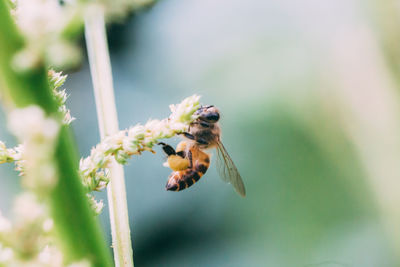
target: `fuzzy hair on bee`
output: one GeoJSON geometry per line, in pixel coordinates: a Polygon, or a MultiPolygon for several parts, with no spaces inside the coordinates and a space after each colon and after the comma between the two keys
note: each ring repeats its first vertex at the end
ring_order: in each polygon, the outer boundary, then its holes
{"type": "Polygon", "coordinates": [[[181,141],[177,146],[176,150],[169,145],[163,143],[159,143],[163,148],[164,152],[168,155],[168,165],[173,171],[170,175],[165,189],[172,191],[181,191],[191,186],[198,181],[206,172],[210,165],[210,154],[204,151],[205,149],[216,148],[217,152],[217,166],[220,176],[224,181],[232,184],[238,194],[244,197],[246,193],[243,181],[236,167],[221,141],[221,130],[218,122],[220,118],[220,114],[218,108],[212,106],[201,106],[195,113],[197,119],[190,124],[188,131],[182,134],[185,140],[181,141]]]}

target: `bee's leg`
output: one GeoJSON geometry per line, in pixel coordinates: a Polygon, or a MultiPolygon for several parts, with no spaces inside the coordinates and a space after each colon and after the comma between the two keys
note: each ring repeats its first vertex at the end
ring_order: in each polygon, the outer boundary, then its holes
{"type": "Polygon", "coordinates": [[[197,138],[195,141],[200,144],[203,145],[209,145],[209,142],[201,138],[197,138]]]}
{"type": "Polygon", "coordinates": [[[185,151],[180,151],[176,152],[174,148],[169,145],[162,142],[158,142],[160,143],[156,143],[163,146],[162,148],[165,153],[169,156],[173,155],[177,155],[183,158],[185,158],[185,151]]]}
{"type": "Polygon", "coordinates": [[[171,146],[162,142],[157,143],[160,145],[162,145],[162,148],[163,150],[168,156],[175,155],[177,154],[174,148],[171,146]]]}
{"type": "Polygon", "coordinates": [[[195,141],[200,144],[205,145],[209,145],[209,142],[201,138],[197,138],[197,140],[192,134],[185,132],[181,133],[187,138],[195,141]]]}
{"type": "Polygon", "coordinates": [[[182,134],[187,138],[191,140],[195,140],[195,137],[191,134],[187,132],[183,132],[182,134]]]}
{"type": "Polygon", "coordinates": [[[200,121],[199,123],[202,127],[206,128],[210,128],[211,125],[212,124],[204,121],[200,121]]]}

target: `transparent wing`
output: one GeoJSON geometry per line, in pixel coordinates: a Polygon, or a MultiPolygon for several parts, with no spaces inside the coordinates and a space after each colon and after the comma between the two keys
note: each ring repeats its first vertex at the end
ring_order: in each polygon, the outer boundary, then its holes
{"type": "Polygon", "coordinates": [[[231,158],[227,152],[225,148],[221,142],[218,142],[217,151],[217,168],[220,176],[222,180],[226,182],[231,183],[235,189],[237,193],[243,197],[246,195],[244,184],[240,175],[236,167],[231,158]]]}

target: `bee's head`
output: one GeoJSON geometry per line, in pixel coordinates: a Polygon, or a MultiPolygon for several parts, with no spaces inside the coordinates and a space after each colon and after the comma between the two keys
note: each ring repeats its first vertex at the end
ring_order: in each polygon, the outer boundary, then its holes
{"type": "Polygon", "coordinates": [[[217,108],[212,105],[208,106],[202,106],[194,113],[197,115],[199,115],[199,119],[210,123],[215,123],[219,120],[220,116],[219,111],[217,108]]]}

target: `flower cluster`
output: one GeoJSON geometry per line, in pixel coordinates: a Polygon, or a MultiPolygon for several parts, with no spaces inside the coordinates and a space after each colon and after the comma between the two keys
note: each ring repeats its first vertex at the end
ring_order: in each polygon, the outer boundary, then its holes
{"type": "MultiPolygon", "coordinates": [[[[12,113],[10,119],[13,121],[10,126],[16,133],[18,137],[22,139],[28,137],[28,142],[21,144],[13,148],[7,148],[5,144],[0,141],[0,164],[14,162],[19,175],[24,177],[22,182],[24,186],[32,189],[35,188],[39,191],[45,191],[52,188],[56,181],[55,169],[50,162],[52,157],[52,140],[54,141],[56,132],[58,127],[54,120],[44,118],[44,113],[39,107],[30,107],[23,110],[18,110],[12,113]],[[37,166],[43,161],[42,168],[35,168],[38,173],[25,177],[25,171],[26,165],[33,166],[37,166]],[[30,154],[25,155],[26,147],[30,147],[30,154]],[[27,158],[31,153],[32,161],[27,162],[27,158]],[[37,138],[36,142],[29,142],[31,140],[37,138]],[[40,133],[44,129],[46,133],[40,133]],[[50,140],[46,139],[50,137],[50,140]]],[[[67,99],[67,95],[65,89],[59,90],[66,80],[67,75],[62,75],[61,72],[56,72],[51,69],[48,73],[48,80],[60,112],[63,116],[63,124],[69,125],[75,118],[71,117],[70,112],[65,105],[67,99]]],[[[97,201],[90,195],[88,195],[88,200],[95,214],[99,214],[104,205],[102,201],[97,201]]]]}
{"type": "MultiPolygon", "coordinates": [[[[139,124],[128,129],[121,131],[114,135],[106,137],[102,142],[92,149],[89,157],[81,159],[79,171],[84,185],[88,191],[99,191],[105,188],[109,181],[109,173],[108,166],[114,158],[119,164],[125,164],[132,155],[138,155],[145,151],[155,152],[151,149],[161,139],[172,137],[187,130],[190,123],[196,119],[195,111],[200,107],[199,96],[195,95],[185,99],[179,104],[170,106],[171,114],[168,118],[161,120],[150,120],[144,125],[139,124]]],[[[10,128],[21,140],[25,140],[24,144],[13,148],[7,148],[4,143],[0,141],[0,163],[15,162],[17,171],[24,176],[22,184],[26,187],[38,191],[45,191],[52,188],[57,181],[55,168],[52,164],[53,142],[57,134],[59,126],[54,119],[46,118],[44,113],[40,108],[33,106],[21,110],[17,110],[10,114],[10,128]],[[24,175],[28,167],[28,175],[24,175]]],[[[99,214],[104,206],[103,201],[96,201],[94,197],[88,194],[88,200],[95,213],[99,214]]],[[[50,81],[55,89],[59,88],[67,78],[57,73],[53,73],[50,81]]],[[[59,103],[65,103],[64,97],[59,103]]]]}
{"type": "Polygon", "coordinates": [[[90,206],[95,215],[99,215],[104,207],[104,204],[102,200],[97,201],[94,196],[88,193],[86,195],[88,199],[89,203],[90,206]]]}
{"type": "MultiPolygon", "coordinates": [[[[46,200],[51,189],[55,186],[58,177],[53,159],[54,149],[60,126],[56,119],[47,116],[42,109],[37,106],[30,106],[25,108],[13,110],[8,116],[9,128],[23,144],[11,149],[7,149],[4,143],[0,142],[0,163],[15,161],[19,171],[23,174],[22,184],[25,191],[18,196],[15,202],[13,211],[14,221],[9,221],[0,214],[0,266],[13,266],[64,267],[90,267],[90,262],[82,261],[67,265],[62,252],[57,246],[52,233],[53,221],[50,217],[46,200]]],[[[54,88],[58,88],[63,83],[64,77],[55,75],[53,80],[54,88]]]]}
{"type": "MultiPolygon", "coordinates": [[[[47,206],[40,202],[34,193],[25,192],[16,199],[13,212],[14,218],[12,222],[7,219],[0,214],[0,266],[17,266],[54,267],[65,267],[63,255],[54,242],[52,233],[53,227],[53,222],[48,216],[47,206]]],[[[86,260],[82,262],[68,265],[68,267],[76,266],[89,267],[90,265],[86,260]]]]}
{"type": "Polygon", "coordinates": [[[67,77],[67,75],[62,75],[62,73],[60,72],[56,72],[53,70],[49,70],[48,73],[48,77],[49,83],[53,93],[55,99],[59,108],[58,107],[59,112],[63,115],[63,124],[68,125],[72,122],[72,121],[76,119],[70,115],[70,111],[66,106],[65,104],[68,97],[68,96],[65,89],[60,89],[60,88],[64,83],[67,77]]]}
{"type": "Polygon", "coordinates": [[[37,197],[31,193],[25,192],[17,197],[14,207],[14,222],[12,223],[3,217],[0,217],[0,240],[3,246],[10,248],[14,251],[15,257],[20,258],[29,258],[39,253],[48,242],[46,234],[50,232],[52,227],[52,221],[47,216],[46,206],[38,202],[37,197]]]}
{"type": "MultiPolygon", "coordinates": [[[[54,187],[57,181],[56,169],[53,162],[54,145],[60,126],[55,119],[46,117],[44,111],[37,106],[30,106],[25,108],[13,110],[9,115],[9,129],[23,142],[23,147],[20,146],[17,154],[19,158],[13,158],[18,161],[17,168],[24,174],[22,182],[23,186],[28,189],[34,190],[38,193],[43,193],[54,187]]],[[[10,151],[17,151],[17,148],[10,151]]]]}
{"type": "Polygon", "coordinates": [[[0,164],[4,163],[8,163],[15,162],[21,160],[21,153],[23,146],[21,145],[16,146],[18,147],[11,148],[7,148],[5,144],[1,141],[0,142],[0,164]]]}
{"type": "Polygon", "coordinates": [[[59,1],[49,0],[17,0],[15,3],[14,17],[19,28],[26,40],[26,45],[14,58],[13,64],[16,69],[22,71],[33,68],[44,62],[48,65],[58,68],[67,67],[67,68],[76,66],[80,61],[80,51],[77,46],[70,41],[67,36],[69,32],[74,31],[79,32],[78,28],[80,29],[83,22],[81,11],[77,6],[66,5],[62,6],[59,1]]]}
{"type": "Polygon", "coordinates": [[[84,184],[89,191],[98,191],[102,189],[107,185],[109,178],[107,168],[114,158],[119,164],[125,164],[132,155],[138,155],[145,151],[149,151],[153,152],[152,148],[160,139],[169,138],[188,130],[189,125],[197,118],[194,114],[196,110],[200,107],[199,100],[199,96],[195,95],[185,99],[179,104],[170,106],[171,114],[168,118],[161,120],[150,120],[144,125],[139,124],[128,129],[121,131],[114,135],[106,137],[102,142],[92,149],[89,157],[80,160],[80,173],[84,184]]]}
{"type": "MultiPolygon", "coordinates": [[[[48,80],[58,107],[59,112],[62,114],[63,118],[62,122],[66,125],[70,124],[75,118],[70,115],[70,111],[65,104],[68,96],[64,88],[60,90],[60,88],[64,83],[68,75],[64,75],[60,72],[56,72],[53,70],[48,70],[48,80]]],[[[13,148],[7,148],[5,144],[0,140],[0,164],[5,163],[10,163],[14,162],[16,165],[16,169],[21,177],[24,173],[24,163],[25,161],[22,156],[24,148],[21,144],[13,148]]],[[[35,125],[36,121],[32,121],[29,125],[33,127],[32,129],[39,129],[39,125],[35,125]]],[[[39,111],[39,117],[45,113],[39,111]]],[[[25,125],[24,120],[22,120],[22,125],[25,125]]],[[[33,116],[38,112],[34,111],[33,116]]],[[[29,113],[31,109],[28,109],[27,113],[29,113]]],[[[28,114],[29,116],[33,114],[28,114]]],[[[51,124],[54,125],[54,123],[51,124]]]]}
{"type": "Polygon", "coordinates": [[[76,43],[77,35],[81,34],[85,15],[92,7],[92,5],[101,5],[107,13],[108,19],[117,20],[129,14],[133,10],[139,9],[155,2],[155,0],[99,0],[95,1],[77,0],[66,0],[62,1],[50,0],[9,0],[8,2],[12,9],[12,13],[21,32],[26,40],[26,45],[14,58],[13,65],[16,70],[23,71],[34,68],[44,62],[49,66],[52,66],[58,69],[63,69],[76,67],[80,63],[81,57],[80,49],[76,43]]]}

